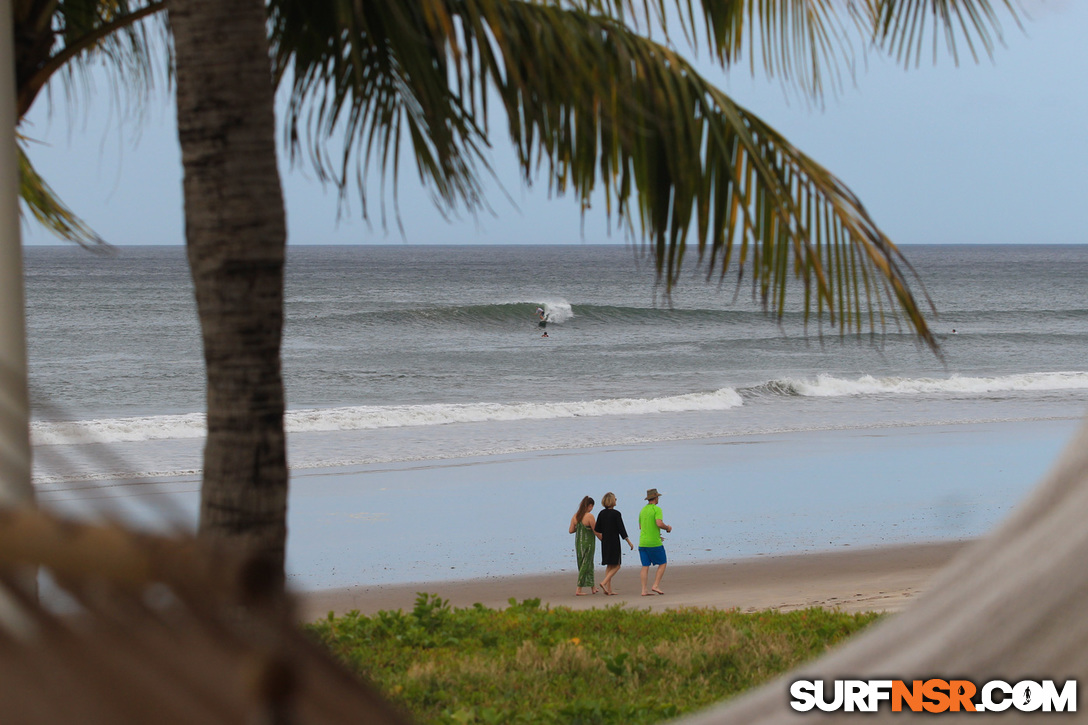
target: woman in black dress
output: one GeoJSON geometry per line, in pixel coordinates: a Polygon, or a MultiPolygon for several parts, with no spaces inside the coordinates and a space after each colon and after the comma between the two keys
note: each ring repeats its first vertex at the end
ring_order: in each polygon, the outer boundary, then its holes
{"type": "Polygon", "coordinates": [[[602,564],[606,566],[606,572],[600,586],[606,596],[615,594],[611,586],[612,579],[621,567],[621,540],[625,540],[633,551],[634,546],[628,537],[620,512],[615,510],[617,498],[611,491],[603,496],[601,503],[604,508],[597,517],[595,531],[599,533],[601,540],[602,564]]]}

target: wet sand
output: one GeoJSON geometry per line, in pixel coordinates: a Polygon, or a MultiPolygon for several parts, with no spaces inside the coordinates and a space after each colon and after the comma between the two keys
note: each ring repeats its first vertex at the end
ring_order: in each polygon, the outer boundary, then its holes
{"type": "MultiPolygon", "coordinates": [[[[1074,420],[791,432],[561,450],[294,472],[289,517],[288,580],[293,587],[304,592],[427,582],[429,591],[455,581],[499,579],[501,589],[524,575],[553,575],[573,581],[574,552],[568,524],[580,498],[614,492],[629,534],[637,540],[637,517],[648,488],[660,489],[665,519],[674,529],[665,542],[671,567],[669,579],[696,565],[978,538],[1003,519],[1043,475],[1077,425],[1074,420]]],[[[619,590],[627,595],[637,587],[637,556],[625,548],[619,590]]],[[[524,590],[529,598],[565,595],[572,585],[524,590]]]]}
{"type": "MultiPolygon", "coordinates": [[[[417,592],[437,593],[457,606],[504,606],[511,598],[579,608],[618,605],[656,610],[694,605],[750,610],[822,606],[897,612],[923,591],[932,575],[967,541],[976,540],[1003,519],[1042,477],[1078,424],[1070,419],[781,432],[484,456],[293,471],[288,516],[287,583],[301,598],[303,619],[334,612],[412,609],[417,592]],[[637,538],[637,515],[649,487],[661,489],[665,519],[675,530],[665,538],[670,562],[662,596],[640,597],[638,556],[626,550],[615,588],[621,596],[574,596],[575,560],[568,523],[581,496],[615,492],[631,538],[637,538]]],[[[157,530],[168,520],[183,528],[196,527],[199,477],[147,482],[77,482],[40,491],[42,501],[66,511],[108,510],[157,530]]]]}
{"type": "MultiPolygon", "coordinates": [[[[358,586],[301,593],[300,617],[308,622],[333,612],[339,615],[355,609],[367,615],[382,610],[412,610],[418,592],[434,593],[449,601],[453,607],[468,607],[478,602],[493,609],[506,606],[511,598],[521,601],[538,597],[544,604],[580,609],[620,606],[657,611],[686,607],[708,607],[749,612],[764,610],[786,611],[810,607],[825,607],[850,612],[868,611],[897,612],[923,593],[931,577],[970,542],[940,542],[861,549],[845,548],[836,551],[794,555],[767,556],[720,562],[670,565],[661,584],[665,594],[644,597],[640,595],[639,565],[625,565],[613,581],[616,596],[594,595],[574,596],[575,573],[499,577],[429,583],[358,586]]],[[[598,582],[604,567],[599,567],[598,582]]]]}

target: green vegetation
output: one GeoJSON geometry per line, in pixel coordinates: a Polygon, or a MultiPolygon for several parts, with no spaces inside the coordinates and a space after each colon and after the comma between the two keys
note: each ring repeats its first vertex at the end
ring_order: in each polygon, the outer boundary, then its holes
{"type": "Polygon", "coordinates": [[[456,610],[436,595],[420,594],[412,613],[382,611],[370,618],[355,612],[311,624],[311,631],[339,658],[373,683],[386,697],[425,723],[654,723],[722,701],[818,655],[877,620],[878,614],[853,615],[814,609],[785,613],[764,612],[752,614],[704,609],[688,609],[659,613],[615,607],[584,611],[544,607],[534,598],[498,611],[481,606],[456,610]]]}

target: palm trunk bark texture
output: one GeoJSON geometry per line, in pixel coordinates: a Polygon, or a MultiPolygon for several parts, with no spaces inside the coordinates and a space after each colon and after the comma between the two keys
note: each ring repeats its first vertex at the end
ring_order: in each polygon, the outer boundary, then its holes
{"type": "Polygon", "coordinates": [[[207,431],[199,529],[202,536],[253,552],[267,560],[282,584],[286,529],[287,476],[283,416],[285,406],[280,357],[283,316],[283,273],[286,241],[285,214],[275,149],[274,96],[263,0],[172,0],[169,11],[176,52],[177,112],[184,176],[186,242],[203,340],[207,377],[207,431]]]}

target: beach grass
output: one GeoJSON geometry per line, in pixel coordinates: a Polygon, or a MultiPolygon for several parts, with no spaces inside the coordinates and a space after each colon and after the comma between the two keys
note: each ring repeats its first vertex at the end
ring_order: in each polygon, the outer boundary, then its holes
{"type": "Polygon", "coordinates": [[[420,723],[655,723],[697,710],[736,695],[820,654],[879,619],[877,613],[849,614],[815,608],[784,613],[772,612],[747,613],[691,608],[656,613],[617,606],[583,611],[542,606],[539,600],[526,600],[497,611],[480,605],[455,610],[439,596],[420,593],[412,611],[382,611],[371,617],[355,612],[314,622],[309,630],[337,656],[420,723]]]}

